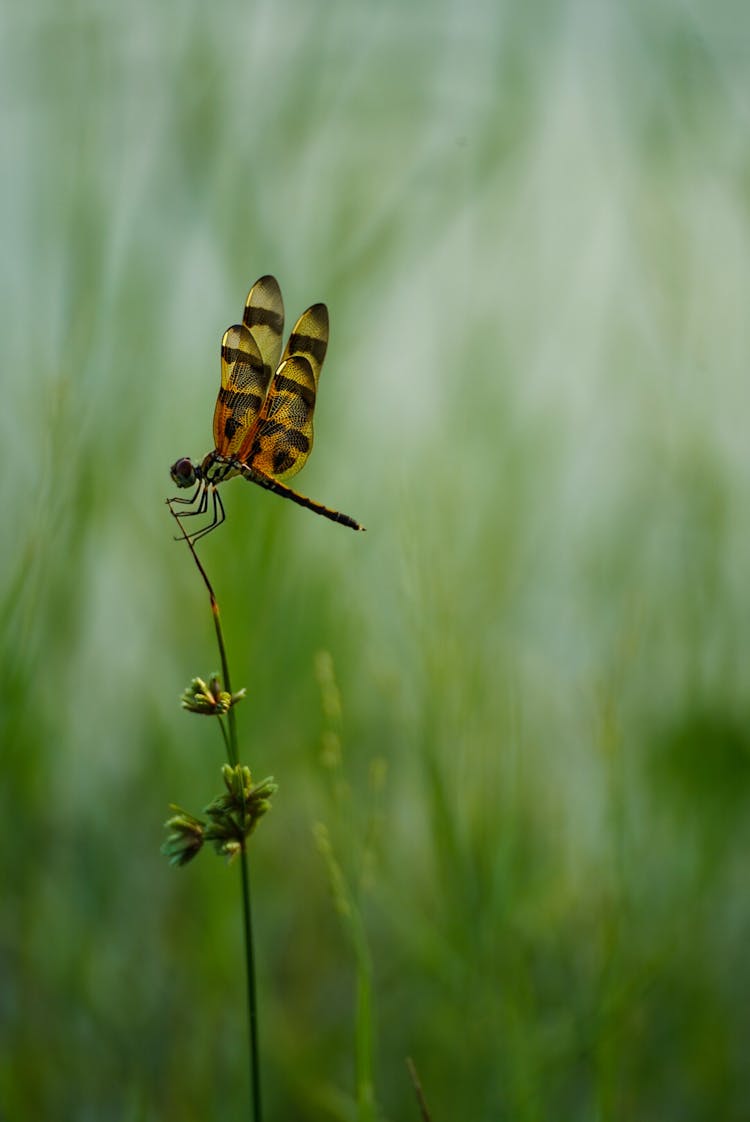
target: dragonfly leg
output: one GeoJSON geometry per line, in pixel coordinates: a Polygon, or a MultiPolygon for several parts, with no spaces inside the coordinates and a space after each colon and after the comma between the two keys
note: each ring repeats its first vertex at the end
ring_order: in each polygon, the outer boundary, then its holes
{"type": "MultiPolygon", "coordinates": [[[[211,491],[212,513],[211,522],[190,535],[185,535],[193,544],[223,523],[225,519],[225,512],[222,500],[216,487],[209,484],[206,489],[204,511],[208,506],[208,492],[211,491]]],[[[198,513],[198,511],[194,511],[190,514],[198,513]]]]}
{"type": "Polygon", "coordinates": [[[205,486],[205,481],[200,479],[194,492],[188,497],[184,497],[176,496],[166,501],[170,504],[177,504],[191,506],[195,503],[205,486]]]}
{"type": "MultiPolygon", "coordinates": [[[[182,530],[182,525],[181,520],[186,517],[191,517],[204,514],[208,506],[208,486],[205,482],[205,480],[201,480],[195,492],[191,495],[189,499],[183,499],[178,497],[168,500],[170,508],[177,519],[182,530]],[[197,503],[192,510],[185,510],[177,514],[173,509],[173,504],[178,503],[186,505],[195,504],[197,499],[197,503]]],[[[189,537],[192,541],[192,535],[188,535],[183,531],[182,535],[175,538],[174,540],[184,540],[189,537]]]]}
{"type": "MultiPolygon", "coordinates": [[[[208,508],[208,491],[210,485],[206,484],[202,481],[200,486],[201,488],[199,500],[196,506],[191,510],[186,510],[179,515],[180,518],[205,514],[208,508]]],[[[183,500],[178,498],[170,500],[170,503],[179,502],[187,504],[194,503],[198,495],[198,491],[192,495],[190,500],[183,500]]]]}

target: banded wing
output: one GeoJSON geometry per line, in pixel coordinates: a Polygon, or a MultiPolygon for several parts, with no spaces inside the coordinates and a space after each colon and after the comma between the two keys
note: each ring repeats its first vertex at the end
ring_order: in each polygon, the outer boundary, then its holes
{"type": "Polygon", "coordinates": [[[265,399],[270,379],[270,371],[264,362],[258,344],[245,323],[228,328],[223,337],[221,348],[221,384],[214,412],[213,429],[216,451],[228,458],[234,458],[253,423],[259,415],[265,399]]]}
{"type": "Polygon", "coordinates": [[[258,470],[279,479],[290,478],[302,468],[313,446],[313,416],[318,380],[328,344],[329,322],[326,304],[319,303],[308,308],[297,321],[286,345],[281,362],[256,425],[250,430],[240,448],[238,458],[258,470]]]}
{"type": "Polygon", "coordinates": [[[308,358],[301,354],[296,354],[282,362],[276,374],[262,410],[239,453],[238,459],[265,475],[281,480],[293,476],[303,467],[312,448],[316,381],[314,370],[308,358]]]}
{"type": "Polygon", "coordinates": [[[328,311],[325,304],[319,303],[307,309],[296,323],[287,343],[282,357],[283,361],[295,355],[302,355],[308,360],[313,372],[315,388],[317,389],[321,368],[326,354],[329,335],[329,324],[328,311]]]}
{"type": "Polygon", "coordinates": [[[266,275],[254,283],[247,297],[243,320],[256,342],[266,369],[266,387],[279,364],[284,320],[284,308],[280,288],[274,276],[266,275]]]}
{"type": "Polygon", "coordinates": [[[283,302],[279,286],[274,277],[267,275],[255,282],[248,295],[242,325],[231,326],[223,337],[221,351],[222,382],[214,414],[214,437],[216,449],[223,455],[231,458],[235,456],[261,410],[273,374],[278,364],[284,320],[283,302]]]}

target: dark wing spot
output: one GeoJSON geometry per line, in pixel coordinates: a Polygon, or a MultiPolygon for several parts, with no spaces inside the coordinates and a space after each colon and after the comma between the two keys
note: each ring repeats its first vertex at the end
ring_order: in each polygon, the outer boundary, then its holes
{"type": "Polygon", "coordinates": [[[288,450],[281,449],[273,454],[273,472],[278,475],[286,471],[294,465],[296,461],[296,457],[291,454],[288,450]]]}
{"type": "Polygon", "coordinates": [[[251,305],[245,309],[244,321],[248,328],[261,325],[270,327],[275,332],[280,335],[283,329],[283,317],[277,312],[264,308],[251,305]]]}
{"type": "Polygon", "coordinates": [[[286,435],[285,442],[289,447],[304,453],[308,452],[310,448],[310,443],[308,437],[298,429],[293,428],[288,430],[286,435]]]}
{"type": "Polygon", "coordinates": [[[262,404],[262,399],[256,394],[249,392],[240,392],[235,389],[221,387],[219,391],[219,399],[221,403],[229,408],[235,416],[243,416],[249,411],[257,412],[262,404]]]}
{"type": "Polygon", "coordinates": [[[287,348],[287,352],[290,356],[296,354],[308,354],[315,358],[319,364],[323,361],[327,348],[327,340],[317,338],[299,333],[293,332],[290,336],[287,348]]]}

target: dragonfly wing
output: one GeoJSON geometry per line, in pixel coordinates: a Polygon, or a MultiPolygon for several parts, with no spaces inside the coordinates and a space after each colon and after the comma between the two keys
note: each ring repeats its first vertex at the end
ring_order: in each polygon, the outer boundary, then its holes
{"type": "Polygon", "coordinates": [[[243,320],[255,340],[267,371],[266,386],[268,384],[279,363],[284,322],[284,308],[280,288],[274,276],[266,275],[255,282],[248,295],[243,320]]]}
{"type": "Polygon", "coordinates": [[[255,337],[245,323],[228,328],[223,337],[221,348],[221,386],[215,407],[213,427],[215,446],[220,455],[230,458],[235,457],[248,432],[260,413],[265,400],[270,379],[270,368],[265,364],[255,337]]]}
{"type": "Polygon", "coordinates": [[[282,362],[276,374],[257,422],[247,436],[238,458],[266,475],[278,479],[289,478],[301,469],[309,456],[313,442],[313,417],[316,395],[316,382],[314,370],[309,359],[299,353],[282,362]]]}
{"type": "Polygon", "coordinates": [[[329,324],[328,311],[325,304],[319,303],[307,309],[298,320],[289,338],[282,357],[282,362],[296,355],[301,355],[308,361],[313,373],[315,387],[317,388],[321,368],[326,354],[329,335],[329,324]]]}

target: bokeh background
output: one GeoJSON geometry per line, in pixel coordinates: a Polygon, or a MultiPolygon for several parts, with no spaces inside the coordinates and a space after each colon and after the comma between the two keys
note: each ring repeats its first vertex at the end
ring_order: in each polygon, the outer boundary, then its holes
{"type": "Polygon", "coordinates": [[[403,1058],[413,1056],[435,1121],[748,1119],[750,704],[748,684],[750,207],[750,8],[685,0],[502,0],[180,2],[5,0],[0,48],[2,439],[0,899],[0,1115],[1,1119],[230,1120],[248,1116],[238,871],[208,853],[177,871],[158,853],[170,800],[198,812],[219,789],[222,747],[214,726],[179,710],[181,689],[219,665],[205,592],[164,506],[172,460],[209,451],[222,331],[239,318],[250,283],[267,271],[280,278],[290,323],[312,301],[328,302],[333,330],[316,415],[317,449],[297,483],[307,494],[360,518],[369,531],[359,536],[239,481],[226,485],[227,523],[200,548],[221,602],[235,684],[249,689],[238,715],[243,754],[258,778],[273,773],[281,789],[252,846],[266,1118],[355,1119],[355,954],[313,832],[323,822],[363,924],[373,968],[375,1093],[383,1120],[419,1117],[403,1058]]]}

